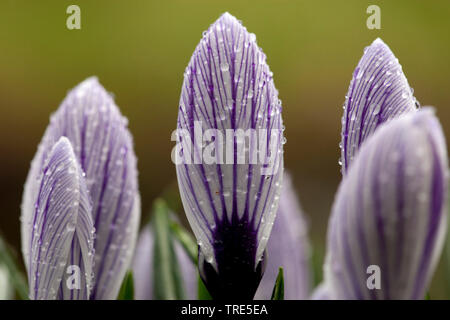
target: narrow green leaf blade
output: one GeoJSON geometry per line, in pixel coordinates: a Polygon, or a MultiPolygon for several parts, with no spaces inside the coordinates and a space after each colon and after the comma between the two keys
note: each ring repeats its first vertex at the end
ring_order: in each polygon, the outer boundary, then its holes
{"type": "Polygon", "coordinates": [[[153,261],[154,265],[154,293],[155,299],[168,300],[185,299],[185,295],[183,285],[182,278],[175,253],[172,234],[170,228],[169,210],[163,199],[157,199],[154,204],[153,225],[155,238],[154,245],[154,257],[153,261]]]}
{"type": "Polygon", "coordinates": [[[281,267],[280,266],[279,271],[274,287],[272,294],[271,300],[284,300],[284,285],[283,268],[281,267]]]}
{"type": "MultiPolygon", "coordinates": [[[[171,222],[171,229],[174,236],[177,240],[182,246],[190,258],[192,262],[196,265],[198,264],[198,247],[196,242],[189,232],[184,229],[181,225],[175,222],[171,222]]],[[[198,300],[212,300],[212,298],[208,291],[199,274],[198,275],[198,300]]]]}
{"type": "Polygon", "coordinates": [[[175,222],[172,222],[170,225],[171,230],[173,234],[176,239],[182,246],[185,250],[189,257],[196,266],[198,262],[198,260],[197,262],[198,256],[198,247],[196,242],[189,232],[185,230],[182,226],[175,222]]]}
{"type": "Polygon", "coordinates": [[[132,272],[131,270],[126,273],[126,274],[120,289],[119,294],[117,300],[134,300],[134,281],[132,272]]]}
{"type": "Polygon", "coordinates": [[[26,279],[24,275],[18,266],[18,264],[16,256],[13,252],[8,246],[5,242],[0,235],[0,264],[5,265],[9,273],[11,283],[18,297],[23,300],[28,300],[28,285],[26,279]]]}
{"type": "Polygon", "coordinates": [[[212,298],[203,281],[200,276],[199,274],[198,277],[198,300],[212,300],[212,298]]]}

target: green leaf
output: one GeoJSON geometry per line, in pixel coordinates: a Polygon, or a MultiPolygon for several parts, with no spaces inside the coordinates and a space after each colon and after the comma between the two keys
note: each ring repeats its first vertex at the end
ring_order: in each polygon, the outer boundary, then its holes
{"type": "Polygon", "coordinates": [[[212,298],[204,283],[199,274],[198,275],[198,300],[212,300],[212,298]]]}
{"type": "Polygon", "coordinates": [[[431,300],[431,297],[429,292],[427,292],[425,296],[425,300],[431,300]]]}
{"type": "Polygon", "coordinates": [[[312,273],[312,283],[314,287],[318,286],[323,280],[323,268],[325,253],[326,250],[323,244],[315,243],[313,246],[312,251],[311,249],[312,255],[310,261],[310,269],[312,273]]]}
{"type": "Polygon", "coordinates": [[[169,210],[163,199],[157,199],[154,204],[153,220],[151,225],[154,229],[154,257],[153,261],[154,265],[154,293],[155,299],[166,300],[185,299],[182,277],[179,268],[174,248],[172,234],[170,228],[170,223],[169,210]]]}
{"type": "Polygon", "coordinates": [[[117,300],[134,300],[134,283],[132,271],[131,270],[126,273],[126,274],[121,286],[118,296],[117,300]]]}
{"type": "Polygon", "coordinates": [[[279,271],[274,287],[272,294],[271,300],[284,300],[284,285],[283,268],[281,267],[280,266],[279,271]]]}
{"type": "Polygon", "coordinates": [[[28,300],[28,287],[26,279],[24,275],[19,269],[17,259],[14,253],[5,242],[0,235],[0,264],[5,265],[9,273],[9,278],[12,285],[18,297],[23,300],[28,300]]]}
{"type": "Polygon", "coordinates": [[[196,242],[189,232],[185,230],[182,226],[175,222],[172,222],[170,225],[171,230],[174,236],[179,242],[185,250],[187,254],[194,264],[197,265],[198,263],[197,258],[198,260],[198,247],[196,242]]]}
{"type": "MultiPolygon", "coordinates": [[[[182,246],[187,254],[195,265],[199,264],[198,263],[198,248],[197,244],[194,239],[189,232],[185,230],[182,226],[175,222],[172,222],[170,227],[174,236],[179,242],[182,246]]],[[[198,300],[212,300],[212,298],[208,291],[199,274],[198,275],[198,300]]]]}

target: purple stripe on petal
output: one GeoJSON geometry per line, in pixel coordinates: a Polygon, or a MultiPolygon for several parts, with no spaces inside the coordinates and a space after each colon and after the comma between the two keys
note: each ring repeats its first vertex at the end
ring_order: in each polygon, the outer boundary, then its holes
{"type": "Polygon", "coordinates": [[[375,130],[381,124],[399,115],[416,110],[416,100],[399,63],[397,59],[389,48],[379,37],[366,49],[353,74],[344,106],[344,114],[342,119],[341,162],[343,175],[348,170],[349,166],[364,140],[368,138],[375,130]]]}
{"type": "Polygon", "coordinates": [[[334,204],[329,226],[328,247],[325,269],[325,279],[330,285],[332,299],[423,299],[441,252],[446,231],[446,213],[448,162],[445,140],[440,124],[431,109],[424,109],[417,112],[401,116],[383,125],[365,142],[339,188],[334,204]],[[374,271],[368,271],[368,267],[373,265],[380,267],[380,289],[368,289],[367,280],[374,271]]]}
{"type": "Polygon", "coordinates": [[[276,213],[283,171],[283,143],[281,105],[265,55],[257,45],[254,34],[250,34],[232,15],[225,13],[208,29],[197,47],[185,72],[180,101],[177,126],[180,157],[184,162],[178,163],[176,167],[181,196],[188,219],[200,246],[201,255],[211,268],[211,275],[220,274],[215,284],[226,286],[220,289],[221,294],[226,295],[230,286],[240,281],[242,286],[249,282],[246,290],[235,291],[252,297],[262,275],[254,275],[264,253],[276,213]],[[248,130],[267,130],[265,136],[269,147],[260,151],[260,161],[250,161],[249,154],[257,151],[259,136],[253,136],[248,130]],[[246,137],[242,140],[235,136],[231,138],[229,152],[225,152],[227,129],[234,134],[242,134],[246,137]],[[204,142],[208,147],[203,146],[203,141],[197,142],[196,136],[199,126],[205,134],[211,132],[211,137],[204,142]],[[246,158],[243,162],[239,152],[243,141],[247,147],[246,158]],[[193,161],[209,152],[213,161],[193,161]],[[263,160],[272,157],[272,166],[264,170],[263,160]]]}
{"type": "Polygon", "coordinates": [[[134,248],[140,217],[140,207],[137,178],[136,159],[133,149],[132,138],[127,128],[127,121],[121,114],[112,97],[101,85],[96,78],[89,78],[70,91],[58,109],[53,115],[31,165],[24,191],[22,209],[22,249],[24,257],[28,257],[30,219],[34,204],[33,200],[38,192],[36,182],[51,148],[58,139],[63,136],[67,137],[72,145],[77,159],[83,170],[93,207],[92,216],[96,230],[95,247],[95,280],[91,299],[116,299],[124,275],[129,265],[134,248]]]}
{"type": "MultiPolygon", "coordinates": [[[[135,254],[132,265],[134,281],[135,297],[136,300],[153,300],[153,263],[154,265],[153,254],[154,250],[153,246],[154,242],[153,233],[149,226],[146,226],[141,232],[136,247],[135,254]]],[[[178,241],[174,241],[174,248],[183,280],[184,290],[187,299],[192,300],[197,299],[197,290],[198,278],[196,268],[178,241]]]]}
{"type": "Polygon", "coordinates": [[[267,263],[265,272],[255,296],[255,299],[271,299],[272,292],[278,273],[279,267],[283,267],[284,277],[285,282],[284,285],[285,300],[303,300],[309,298],[310,290],[310,265],[309,242],[307,234],[307,224],[291,182],[291,177],[285,174],[284,178],[279,206],[277,215],[267,247],[267,263]]]}
{"type": "Polygon", "coordinates": [[[44,165],[39,185],[39,192],[37,196],[35,208],[31,218],[32,223],[30,233],[30,252],[28,256],[28,274],[30,293],[30,299],[88,299],[92,283],[93,273],[93,243],[94,229],[91,214],[92,210],[85,181],[69,140],[63,137],[53,147],[44,165]],[[77,272],[79,283],[69,288],[66,282],[67,278],[66,274],[71,266],[78,267],[77,272]]]}

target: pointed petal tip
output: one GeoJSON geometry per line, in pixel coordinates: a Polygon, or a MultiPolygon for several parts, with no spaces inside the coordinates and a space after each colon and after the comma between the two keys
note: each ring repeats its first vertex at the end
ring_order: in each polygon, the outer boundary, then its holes
{"type": "MultiPolygon", "coordinates": [[[[99,80],[97,76],[90,76],[84,80],[79,83],[69,91],[69,94],[67,95],[65,100],[70,97],[74,96],[79,99],[87,95],[94,95],[98,97],[104,96],[108,98],[105,99],[111,99],[112,102],[114,102],[114,94],[108,91],[102,84],[99,80]]],[[[64,105],[64,100],[63,103],[64,105]]]]}
{"type": "MultiPolygon", "coordinates": [[[[367,53],[364,55],[371,54],[370,51],[378,52],[380,54],[385,54],[389,60],[390,59],[397,60],[396,56],[394,54],[387,43],[382,40],[382,39],[378,37],[369,45],[368,49],[369,49],[367,53]]],[[[398,65],[398,61],[396,61],[395,65],[392,66],[392,68],[396,68],[396,65],[398,65]]]]}
{"type": "Polygon", "coordinates": [[[55,144],[53,147],[53,150],[57,150],[58,149],[70,151],[72,156],[75,157],[73,151],[72,145],[70,141],[66,136],[62,136],[55,144]]]}
{"type": "Polygon", "coordinates": [[[227,11],[226,11],[219,17],[221,18],[225,18],[223,19],[228,18],[230,17],[233,18],[235,17],[232,15],[227,11]]]}
{"type": "Polygon", "coordinates": [[[226,28],[231,27],[246,28],[241,24],[243,23],[234,16],[228,12],[224,12],[215,22],[211,24],[210,29],[209,27],[208,32],[214,30],[222,30],[225,25],[226,28]]]}
{"type": "Polygon", "coordinates": [[[372,42],[371,46],[379,45],[383,45],[387,46],[385,42],[379,37],[377,38],[372,42]]]}
{"type": "Polygon", "coordinates": [[[97,76],[90,76],[82,81],[74,87],[74,89],[81,88],[86,88],[101,85],[97,76]]]}
{"type": "Polygon", "coordinates": [[[217,21],[230,22],[239,22],[235,16],[231,14],[227,11],[221,15],[217,21]]]}
{"type": "Polygon", "coordinates": [[[83,81],[82,83],[99,83],[99,80],[97,76],[93,75],[94,76],[90,76],[88,77],[84,80],[83,81]]]}

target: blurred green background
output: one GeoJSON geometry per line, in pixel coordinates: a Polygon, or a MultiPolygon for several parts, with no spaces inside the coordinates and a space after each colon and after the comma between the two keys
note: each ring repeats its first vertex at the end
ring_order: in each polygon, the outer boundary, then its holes
{"type": "MultiPolygon", "coordinates": [[[[267,55],[283,105],[283,117],[286,125],[285,166],[292,174],[299,197],[310,222],[310,235],[314,249],[314,261],[319,267],[322,263],[328,216],[341,175],[338,163],[342,106],[353,71],[365,48],[377,37],[381,37],[391,48],[400,61],[417,98],[423,105],[434,105],[447,135],[450,129],[450,41],[450,1],[303,1],[273,0],[248,1],[240,0],[216,1],[197,0],[159,1],[61,1],[24,1],[0,0],[0,7],[0,173],[0,230],[9,242],[18,248],[20,242],[19,221],[21,194],[30,163],[50,117],[70,88],[89,76],[97,75],[104,86],[114,94],[123,114],[129,118],[129,127],[133,134],[138,158],[140,188],[144,213],[149,212],[153,199],[175,183],[176,176],[170,153],[174,143],[170,141],[170,133],[175,129],[180,91],[185,67],[204,30],[224,12],[228,11],[242,21],[249,31],[256,34],[258,43],[267,55]],[[66,25],[66,7],[75,3],[81,7],[82,30],[67,30],[66,25]],[[368,30],[366,26],[366,9],[372,3],[381,7],[381,30],[368,30]]],[[[430,291],[431,299],[450,298],[442,260],[430,291]]]]}

